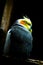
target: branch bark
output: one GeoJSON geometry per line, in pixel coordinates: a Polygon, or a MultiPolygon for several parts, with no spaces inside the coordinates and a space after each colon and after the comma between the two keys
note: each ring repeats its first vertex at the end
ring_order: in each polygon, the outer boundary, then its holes
{"type": "Polygon", "coordinates": [[[13,0],[6,0],[6,2],[3,14],[1,24],[1,30],[2,28],[4,32],[7,32],[10,22],[10,19],[12,10],[13,4],[13,0]]]}
{"type": "Polygon", "coordinates": [[[43,65],[43,60],[39,60],[33,59],[28,59],[27,62],[29,62],[39,65],[43,65]]]}

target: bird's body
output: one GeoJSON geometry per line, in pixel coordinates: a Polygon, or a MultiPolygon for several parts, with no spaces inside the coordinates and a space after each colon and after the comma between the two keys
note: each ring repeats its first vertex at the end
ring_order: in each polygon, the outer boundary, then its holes
{"type": "MultiPolygon", "coordinates": [[[[29,56],[32,49],[32,41],[33,39],[32,34],[26,27],[21,25],[22,24],[18,24],[18,19],[14,25],[13,23],[13,25],[9,30],[7,33],[6,40],[4,47],[4,55],[7,56],[11,56],[21,58],[27,58],[29,56]]],[[[23,21],[22,23],[24,24],[23,21]]],[[[20,23],[20,22],[19,21],[19,23],[20,23]]]]}

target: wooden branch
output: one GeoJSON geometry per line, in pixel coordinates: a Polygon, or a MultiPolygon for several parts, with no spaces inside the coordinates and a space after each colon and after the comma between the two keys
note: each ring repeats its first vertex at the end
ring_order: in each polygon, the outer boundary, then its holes
{"type": "Polygon", "coordinates": [[[1,23],[1,27],[3,30],[3,31],[7,32],[7,31],[9,27],[11,14],[12,9],[13,5],[13,0],[6,0],[6,2],[3,14],[1,23]]]}
{"type": "Polygon", "coordinates": [[[43,65],[43,61],[41,60],[32,59],[28,59],[27,62],[29,62],[39,65],[43,65]]]}

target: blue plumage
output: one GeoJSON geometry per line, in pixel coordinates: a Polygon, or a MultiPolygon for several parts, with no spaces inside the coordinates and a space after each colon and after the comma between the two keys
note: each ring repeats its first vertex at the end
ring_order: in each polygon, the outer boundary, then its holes
{"type": "Polygon", "coordinates": [[[10,29],[9,30],[7,33],[6,39],[4,47],[4,51],[3,51],[5,56],[12,56],[20,58],[25,58],[29,57],[30,53],[32,50],[32,42],[33,38],[31,33],[29,32],[31,31],[29,31],[22,26],[16,23],[12,25],[14,26],[10,27],[12,28],[10,29]]]}

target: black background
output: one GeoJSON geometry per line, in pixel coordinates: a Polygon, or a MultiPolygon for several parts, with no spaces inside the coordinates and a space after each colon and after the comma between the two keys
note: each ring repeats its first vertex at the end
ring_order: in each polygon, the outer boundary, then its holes
{"type": "MultiPolygon", "coordinates": [[[[9,28],[10,28],[12,24],[13,24],[16,19],[21,18],[23,17],[21,16],[27,15],[31,20],[33,24],[33,47],[30,58],[34,58],[43,60],[43,44],[42,40],[43,42],[42,33],[42,29],[43,31],[42,26],[42,20],[43,22],[42,17],[43,17],[42,14],[42,3],[37,1],[32,1],[28,0],[30,1],[26,0],[15,0],[13,4],[13,9],[12,10],[10,22],[11,22],[9,28]]],[[[0,0],[0,22],[1,24],[1,20],[3,12],[4,7],[6,0],[0,0]]]]}

